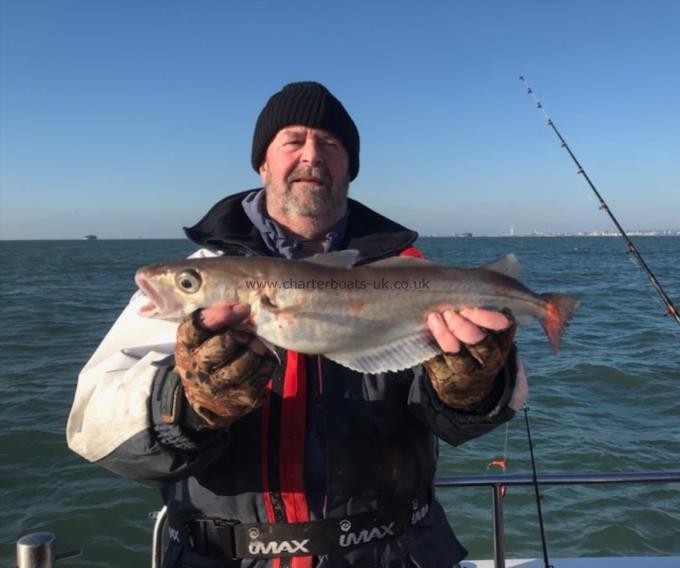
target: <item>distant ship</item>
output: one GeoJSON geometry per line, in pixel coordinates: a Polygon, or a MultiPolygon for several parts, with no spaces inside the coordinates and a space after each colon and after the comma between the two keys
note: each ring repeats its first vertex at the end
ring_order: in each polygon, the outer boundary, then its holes
{"type": "Polygon", "coordinates": [[[97,240],[98,237],[96,235],[92,234],[87,234],[89,235],[85,235],[84,238],[86,240],[97,240]]]}
{"type": "Polygon", "coordinates": [[[470,232],[461,232],[454,235],[457,237],[472,237],[474,233],[470,232]]]}

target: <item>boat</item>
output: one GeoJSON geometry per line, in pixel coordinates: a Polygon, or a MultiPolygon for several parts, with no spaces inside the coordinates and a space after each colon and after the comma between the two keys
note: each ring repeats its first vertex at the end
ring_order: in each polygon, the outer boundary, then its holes
{"type": "Polygon", "coordinates": [[[88,234],[83,237],[86,240],[96,240],[98,239],[97,235],[92,234],[88,234]]]}

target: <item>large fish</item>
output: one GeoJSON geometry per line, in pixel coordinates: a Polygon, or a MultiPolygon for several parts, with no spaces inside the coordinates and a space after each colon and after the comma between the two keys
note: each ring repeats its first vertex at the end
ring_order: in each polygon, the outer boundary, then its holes
{"type": "Polygon", "coordinates": [[[426,327],[426,316],[433,311],[471,307],[495,309],[507,308],[517,317],[532,316],[540,322],[557,354],[560,336],[579,303],[563,293],[535,294],[515,278],[518,268],[517,260],[511,255],[483,268],[470,269],[456,268],[416,258],[396,257],[354,267],[359,253],[350,250],[314,256],[304,260],[290,260],[262,257],[217,257],[166,262],[140,268],[135,280],[150,301],[139,311],[142,316],[178,320],[197,309],[219,302],[243,302],[251,305],[250,325],[257,335],[273,345],[307,354],[319,354],[357,371],[375,373],[410,368],[438,354],[440,350],[426,327]]]}

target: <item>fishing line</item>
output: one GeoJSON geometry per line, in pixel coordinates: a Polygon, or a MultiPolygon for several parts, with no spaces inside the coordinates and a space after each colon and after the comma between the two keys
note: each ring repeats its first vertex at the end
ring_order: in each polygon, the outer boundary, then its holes
{"type": "Polygon", "coordinates": [[[607,213],[610,218],[627,244],[629,253],[643,271],[653,286],[660,297],[668,315],[671,315],[677,324],[680,325],[680,314],[672,302],[670,298],[656,278],[644,260],[638,249],[628,236],[576,157],[567,143],[558,130],[551,118],[550,118],[532,89],[528,84],[524,76],[520,76],[519,78],[527,88],[527,92],[535,102],[537,107],[545,117],[548,124],[560,140],[561,145],[567,152],[577,167],[577,173],[582,175],[594,193],[599,202],[599,208],[607,213]]]}
{"type": "Polygon", "coordinates": [[[537,476],[537,471],[533,447],[533,444],[528,413],[528,406],[526,403],[523,408],[524,412],[526,426],[529,446],[532,469],[532,478],[536,501],[537,510],[541,539],[544,564],[545,568],[553,568],[549,561],[546,542],[544,524],[542,512],[540,491],[537,476]]]}

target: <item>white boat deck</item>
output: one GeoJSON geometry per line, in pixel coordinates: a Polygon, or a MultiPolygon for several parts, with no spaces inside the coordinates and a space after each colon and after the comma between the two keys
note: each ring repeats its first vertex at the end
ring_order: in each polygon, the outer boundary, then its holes
{"type": "MultiPolygon", "coordinates": [[[[642,556],[640,557],[602,557],[580,558],[549,558],[550,564],[555,568],[656,568],[680,568],[680,556],[642,556]]],[[[544,559],[506,559],[505,564],[506,568],[544,568],[544,559]]],[[[494,568],[494,560],[464,561],[460,563],[461,568],[494,568]]]]}

